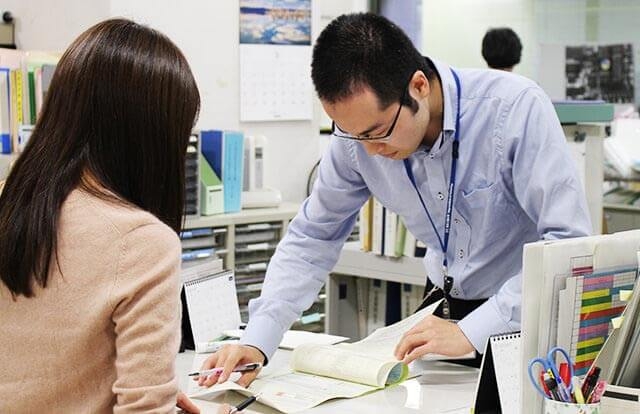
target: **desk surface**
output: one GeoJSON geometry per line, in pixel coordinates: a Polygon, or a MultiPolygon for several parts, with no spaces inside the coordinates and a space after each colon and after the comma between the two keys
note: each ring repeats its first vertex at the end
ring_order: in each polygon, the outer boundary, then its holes
{"type": "MultiPolygon", "coordinates": [[[[411,368],[422,375],[406,381],[401,385],[389,387],[354,399],[340,399],[327,402],[306,412],[313,414],[390,413],[432,414],[430,413],[468,414],[473,400],[478,372],[476,368],[468,368],[442,362],[420,362],[411,368]]],[[[190,380],[187,376],[194,364],[194,359],[200,361],[204,357],[191,351],[177,355],[176,368],[181,388],[186,391],[190,380]]],[[[235,392],[228,392],[212,401],[192,400],[201,409],[203,414],[215,414],[220,403],[236,404],[245,398],[235,392]]],[[[271,362],[263,371],[274,369],[288,363],[291,351],[278,350],[271,362]]],[[[248,414],[255,413],[270,414],[279,412],[271,408],[257,403],[243,413],[248,414]]]]}

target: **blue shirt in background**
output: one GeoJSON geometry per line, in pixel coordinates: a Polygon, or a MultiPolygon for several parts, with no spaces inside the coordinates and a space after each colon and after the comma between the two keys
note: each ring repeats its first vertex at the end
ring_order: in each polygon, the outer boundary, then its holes
{"type": "MultiPolygon", "coordinates": [[[[455,69],[461,81],[460,142],[451,231],[447,257],[454,285],[450,295],[462,299],[490,299],[459,322],[459,326],[476,349],[482,353],[489,335],[520,330],[522,249],[525,243],[541,240],[588,236],[592,230],[583,187],[554,109],[547,95],[531,80],[502,71],[469,69],[455,69]]],[[[318,177],[311,196],[305,200],[270,262],[261,296],[249,303],[250,319],[241,343],[257,346],[269,357],[273,355],[285,331],[313,302],[337,260],[344,242],[350,233],[360,208],[371,194],[402,218],[408,230],[428,247],[424,262],[426,274],[435,285],[443,287],[442,253],[438,240],[404,168],[403,161],[367,155],[361,143],[334,137],[320,163],[318,177]]],[[[434,61],[443,89],[443,132],[431,148],[420,147],[409,158],[418,188],[441,236],[443,232],[457,100],[456,86],[448,65],[434,61]]]]}

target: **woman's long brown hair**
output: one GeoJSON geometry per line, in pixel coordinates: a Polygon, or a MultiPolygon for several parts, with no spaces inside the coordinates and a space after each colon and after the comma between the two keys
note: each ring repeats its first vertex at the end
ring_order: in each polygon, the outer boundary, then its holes
{"type": "Polygon", "coordinates": [[[34,283],[46,288],[52,258],[56,253],[58,228],[61,206],[71,191],[82,186],[102,197],[133,205],[150,212],[177,232],[181,226],[184,202],[184,175],[185,154],[189,136],[199,109],[200,101],[198,89],[188,64],[180,50],[165,36],[154,30],[125,19],[111,19],[95,25],[79,36],[65,52],[57,66],[35,128],[25,149],[10,172],[0,198],[0,278],[14,295],[33,296],[34,283]],[[87,176],[106,191],[85,185],[87,176]]]}

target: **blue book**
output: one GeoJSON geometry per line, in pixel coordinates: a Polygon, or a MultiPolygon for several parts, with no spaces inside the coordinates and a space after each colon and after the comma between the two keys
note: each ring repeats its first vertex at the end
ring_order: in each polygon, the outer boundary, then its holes
{"type": "Polygon", "coordinates": [[[0,68],[0,153],[7,154],[12,153],[11,142],[11,128],[10,105],[11,100],[10,93],[10,70],[7,68],[0,68]]]}
{"type": "Polygon", "coordinates": [[[241,210],[241,198],[243,179],[244,163],[244,135],[240,132],[213,130],[201,131],[201,150],[203,155],[218,177],[222,180],[224,197],[224,213],[237,212],[241,210]]]}

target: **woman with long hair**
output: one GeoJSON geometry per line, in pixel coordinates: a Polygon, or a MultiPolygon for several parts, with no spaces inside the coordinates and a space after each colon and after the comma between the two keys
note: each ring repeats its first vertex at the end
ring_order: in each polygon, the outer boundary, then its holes
{"type": "Polygon", "coordinates": [[[178,387],[173,366],[179,343],[180,307],[180,244],[178,236],[183,218],[185,153],[200,103],[198,88],[184,55],[167,37],[154,30],[125,19],[112,19],[95,25],[79,36],[65,52],[58,64],[32,136],[10,172],[0,198],[0,412],[174,412],[178,387]]]}

